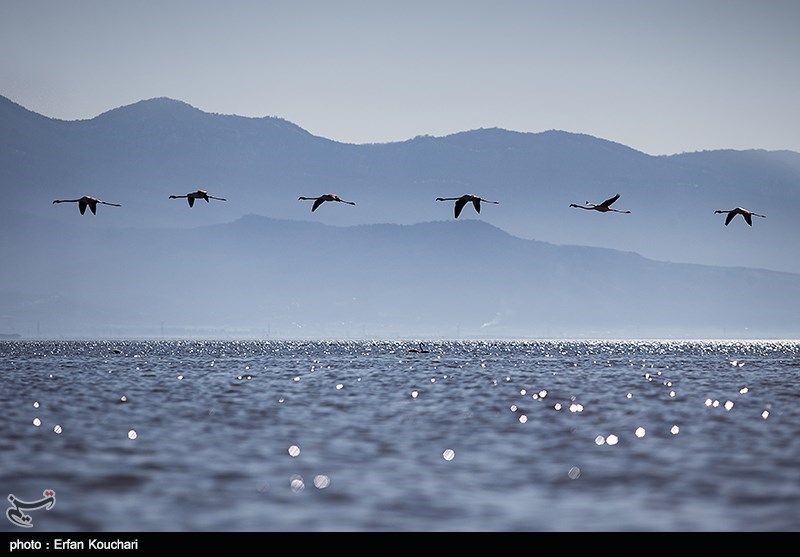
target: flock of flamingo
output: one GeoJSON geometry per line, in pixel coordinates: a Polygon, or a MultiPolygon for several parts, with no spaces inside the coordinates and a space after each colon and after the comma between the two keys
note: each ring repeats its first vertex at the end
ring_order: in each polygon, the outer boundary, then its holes
{"type": "MultiPolygon", "coordinates": [[[[481,210],[481,203],[499,204],[499,201],[490,201],[473,194],[465,194],[459,197],[437,197],[435,201],[455,201],[454,210],[454,216],[457,220],[466,204],[471,203],[478,214],[481,210]]],[[[78,203],[78,207],[81,214],[85,214],[86,208],[89,208],[92,214],[96,214],[97,205],[101,204],[120,207],[120,204],[105,202],[91,196],[84,196],[77,199],[55,199],[52,204],[63,203],[78,203]]],[[[619,193],[601,203],[592,203],[588,201],[583,205],[573,203],[568,206],[578,208],[603,212],[631,213],[631,211],[613,208],[612,206],[620,197],[619,193]]],[[[724,225],[728,226],[737,215],[741,215],[747,224],[752,226],[752,216],[765,218],[765,216],[740,207],[728,210],[716,210],[714,214],[727,214],[724,225]]],[[[204,200],[209,203],[211,199],[225,201],[225,198],[211,196],[204,190],[199,189],[183,195],[170,195],[168,199],[187,199],[190,209],[194,204],[195,200],[204,200]]],[[[339,202],[355,206],[355,202],[343,200],[337,194],[329,193],[314,197],[301,196],[297,199],[314,201],[311,211],[316,211],[324,202],[339,202]]]]}

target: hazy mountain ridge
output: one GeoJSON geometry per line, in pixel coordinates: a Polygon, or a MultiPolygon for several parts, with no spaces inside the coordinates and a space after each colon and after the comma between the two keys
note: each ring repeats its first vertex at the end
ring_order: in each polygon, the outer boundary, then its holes
{"type": "Polygon", "coordinates": [[[759,270],[656,262],[630,252],[574,246],[561,246],[513,237],[491,225],[475,220],[343,227],[249,215],[229,224],[183,229],[86,228],[76,225],[29,226],[49,231],[26,242],[0,241],[0,256],[16,265],[1,272],[0,304],[6,332],[52,335],[153,336],[188,333],[294,337],[317,336],[438,336],[537,337],[560,336],[767,336],[790,337],[800,331],[800,275],[759,270]]]}
{"type": "Polygon", "coordinates": [[[466,131],[442,137],[420,136],[402,142],[355,145],[318,137],[279,117],[252,118],[205,113],[183,102],[164,98],[147,100],[111,110],[89,120],[67,121],[48,119],[0,96],[0,183],[9,206],[43,216],[52,212],[51,199],[89,194],[122,204],[126,209],[105,215],[107,226],[190,226],[230,222],[248,213],[293,220],[311,220],[340,225],[392,223],[407,224],[452,218],[452,212],[434,198],[473,192],[501,203],[478,216],[467,211],[461,219],[479,218],[519,237],[569,245],[587,245],[633,251],[658,260],[745,266],[800,272],[800,258],[787,256],[800,232],[800,223],[788,210],[800,197],[800,154],[786,151],[712,151],[653,157],[613,141],[557,130],[529,134],[493,128],[466,131]],[[621,192],[620,205],[633,211],[623,219],[568,209],[570,202],[598,201],[621,192]],[[358,203],[354,211],[311,211],[296,197],[333,192],[358,203]],[[741,205],[770,217],[753,229],[724,225],[714,211],[741,205]],[[189,192],[200,187],[229,200],[206,211],[167,201],[169,194],[189,192]]]}

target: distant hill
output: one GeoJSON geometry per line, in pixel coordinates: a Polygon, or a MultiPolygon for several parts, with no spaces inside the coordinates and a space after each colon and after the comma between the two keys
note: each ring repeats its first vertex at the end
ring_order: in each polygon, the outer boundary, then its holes
{"type": "Polygon", "coordinates": [[[79,121],[54,120],[32,112],[0,96],[0,186],[8,209],[66,221],[74,217],[67,206],[51,206],[51,199],[89,194],[123,204],[123,210],[105,212],[83,226],[187,227],[231,222],[247,214],[339,225],[396,223],[407,224],[452,219],[451,209],[434,198],[473,193],[501,202],[477,215],[466,210],[461,219],[480,219],[519,237],[558,244],[595,246],[636,252],[656,260],[753,267],[800,273],[800,259],[795,244],[800,235],[800,221],[792,213],[800,200],[800,153],[757,150],[696,152],[669,156],[651,156],[614,142],[585,135],[556,131],[522,133],[498,129],[471,130],[443,137],[423,136],[397,143],[352,145],[317,137],[279,117],[250,118],[206,113],[182,102],[164,98],[146,100],[79,121]],[[321,210],[313,214],[297,197],[333,192],[358,203],[353,211],[321,210]],[[598,201],[620,192],[619,206],[633,211],[630,215],[597,214],[568,208],[571,202],[598,201]],[[751,228],[738,221],[726,227],[714,210],[743,206],[768,216],[751,228]],[[229,199],[226,203],[189,209],[186,204],[166,198],[199,188],[229,199]]]}
{"type": "Polygon", "coordinates": [[[84,217],[67,224],[30,218],[0,225],[0,256],[6,264],[0,270],[0,332],[49,337],[197,336],[275,338],[387,338],[567,338],[794,338],[800,334],[800,275],[761,270],[657,262],[633,253],[599,248],[564,246],[517,238],[491,225],[473,219],[405,225],[384,224],[343,227],[249,215],[227,224],[185,228],[83,227],[84,217]]]}

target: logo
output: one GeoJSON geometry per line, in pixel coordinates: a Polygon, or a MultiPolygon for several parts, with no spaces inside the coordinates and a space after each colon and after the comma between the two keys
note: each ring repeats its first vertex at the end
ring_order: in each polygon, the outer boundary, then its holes
{"type": "Polygon", "coordinates": [[[12,506],[7,509],[6,514],[8,519],[14,524],[21,527],[29,528],[33,526],[33,521],[32,517],[24,512],[44,508],[49,511],[55,504],[56,500],[54,491],[50,489],[43,490],[43,498],[33,502],[28,502],[17,498],[12,494],[8,494],[8,499],[12,506]]]}

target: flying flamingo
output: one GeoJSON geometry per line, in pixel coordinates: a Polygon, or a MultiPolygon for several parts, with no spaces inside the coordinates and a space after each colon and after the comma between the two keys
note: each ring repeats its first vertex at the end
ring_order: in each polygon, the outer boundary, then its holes
{"type": "Polygon", "coordinates": [[[204,190],[199,189],[195,191],[184,195],[170,195],[169,198],[171,199],[186,198],[190,207],[193,207],[195,199],[204,199],[207,203],[211,199],[226,201],[226,199],[217,197],[211,196],[204,190]]]}
{"type": "Polygon", "coordinates": [[[355,203],[351,201],[346,201],[341,199],[338,195],[332,193],[326,194],[317,197],[306,197],[302,196],[297,199],[300,200],[314,200],[311,211],[313,212],[323,203],[327,201],[330,202],[340,202],[345,203],[351,205],[355,205],[355,203]]]}
{"type": "Polygon", "coordinates": [[[474,194],[466,194],[459,197],[453,197],[445,198],[439,197],[435,199],[438,201],[455,201],[454,212],[454,217],[458,218],[466,204],[471,202],[473,205],[477,213],[480,213],[481,207],[481,202],[488,203],[497,204],[500,202],[486,200],[474,194]]]}
{"type": "Polygon", "coordinates": [[[620,210],[611,208],[612,204],[620,198],[620,194],[616,194],[616,195],[606,200],[599,204],[591,203],[587,201],[585,205],[579,205],[574,203],[570,204],[570,207],[583,208],[581,209],[594,210],[600,212],[608,212],[629,213],[632,211],[626,210],[620,210]]]}
{"type": "Polygon", "coordinates": [[[93,214],[96,214],[97,204],[101,204],[120,207],[120,204],[110,203],[102,201],[90,196],[84,196],[78,199],[64,200],[53,200],[53,204],[68,202],[77,202],[80,213],[84,215],[87,205],[93,214]]]}
{"type": "Polygon", "coordinates": [[[731,222],[736,215],[742,215],[744,219],[748,225],[752,226],[752,216],[766,218],[765,215],[761,215],[740,207],[737,207],[731,210],[716,210],[714,214],[723,213],[728,213],[725,222],[726,226],[731,222]]]}

